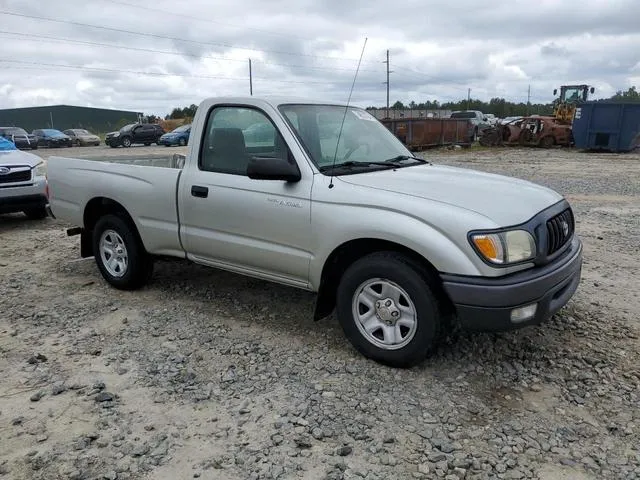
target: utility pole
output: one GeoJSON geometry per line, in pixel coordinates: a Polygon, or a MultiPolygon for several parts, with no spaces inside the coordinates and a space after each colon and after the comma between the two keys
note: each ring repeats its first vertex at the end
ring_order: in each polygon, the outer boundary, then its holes
{"type": "Polygon", "coordinates": [[[53,129],[54,128],[53,121],[52,113],[50,110],[50,121],[51,127],[49,127],[53,129]]]}
{"type": "Polygon", "coordinates": [[[528,87],[527,105],[526,115],[528,116],[529,115],[530,103],[531,92],[530,83],[528,87]]]}
{"type": "Polygon", "coordinates": [[[390,86],[389,79],[390,73],[394,73],[388,68],[390,68],[389,57],[389,51],[387,48],[386,53],[386,61],[381,62],[386,64],[386,82],[382,82],[387,85],[386,86],[386,118],[389,118],[389,92],[390,86]]]}
{"type": "Polygon", "coordinates": [[[250,93],[251,97],[253,95],[252,82],[252,63],[250,57],[249,59],[249,79],[250,93]]]}
{"type": "Polygon", "coordinates": [[[471,88],[468,88],[468,94],[467,101],[466,110],[469,110],[470,102],[470,96],[471,88]]]}

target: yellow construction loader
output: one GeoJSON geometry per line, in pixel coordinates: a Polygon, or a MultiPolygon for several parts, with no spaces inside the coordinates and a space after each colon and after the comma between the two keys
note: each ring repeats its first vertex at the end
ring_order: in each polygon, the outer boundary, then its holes
{"type": "MultiPolygon", "coordinates": [[[[595,88],[588,85],[564,85],[560,87],[560,96],[554,100],[554,112],[553,114],[557,122],[563,124],[572,125],[573,118],[575,113],[576,105],[583,102],[587,101],[590,93],[594,94],[595,88]]],[[[553,93],[556,97],[558,90],[554,89],[553,93]]]]}

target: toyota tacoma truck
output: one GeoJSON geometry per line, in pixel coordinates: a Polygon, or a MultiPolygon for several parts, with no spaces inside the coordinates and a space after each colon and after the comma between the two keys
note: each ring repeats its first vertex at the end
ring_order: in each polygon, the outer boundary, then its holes
{"type": "Polygon", "coordinates": [[[363,356],[394,367],[409,367],[423,360],[452,327],[480,331],[502,331],[537,324],[549,318],[569,301],[579,285],[582,263],[582,244],[575,232],[574,214],[567,200],[553,190],[515,178],[440,165],[413,156],[391,132],[365,110],[348,105],[287,98],[226,97],[205,99],[197,109],[186,154],[169,167],[131,165],[53,156],[49,162],[50,203],[53,214],[74,226],[66,233],[80,235],[81,257],[94,257],[103,278],[117,289],[138,289],[150,280],[155,259],[167,256],[316,292],[315,320],[324,318],[335,312],[346,337],[363,356]],[[270,135],[247,135],[254,130],[270,130],[270,135]]]}

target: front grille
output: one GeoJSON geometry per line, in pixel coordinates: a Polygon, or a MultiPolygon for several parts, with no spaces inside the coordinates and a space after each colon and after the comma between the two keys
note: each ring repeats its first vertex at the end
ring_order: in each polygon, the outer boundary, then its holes
{"type": "Polygon", "coordinates": [[[16,171],[10,171],[9,173],[3,174],[0,173],[0,184],[16,183],[21,182],[27,182],[31,180],[31,169],[16,171]]]}
{"type": "Polygon", "coordinates": [[[569,208],[559,214],[548,220],[546,225],[547,229],[547,236],[548,240],[547,247],[547,255],[551,255],[563,247],[571,237],[574,231],[574,218],[571,209],[569,208]]]}

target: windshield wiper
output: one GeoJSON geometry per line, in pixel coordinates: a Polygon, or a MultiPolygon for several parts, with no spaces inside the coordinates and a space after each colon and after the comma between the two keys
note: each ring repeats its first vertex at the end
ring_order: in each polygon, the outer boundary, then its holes
{"type": "Polygon", "coordinates": [[[378,167],[394,168],[398,166],[411,166],[401,164],[407,160],[413,160],[417,162],[417,164],[428,164],[432,163],[422,158],[405,155],[398,155],[398,156],[382,161],[348,161],[331,165],[325,165],[319,168],[320,172],[325,172],[331,170],[344,168],[349,169],[356,167],[365,168],[373,166],[378,167]]]}
{"type": "Polygon", "coordinates": [[[333,169],[347,168],[358,167],[381,166],[388,168],[392,168],[394,165],[389,162],[383,161],[347,161],[345,162],[321,166],[319,169],[322,172],[333,169]]]}
{"type": "Polygon", "coordinates": [[[394,157],[393,157],[384,161],[386,163],[397,163],[408,160],[415,160],[420,163],[424,164],[428,164],[432,163],[422,158],[417,157],[408,155],[399,155],[394,157]]]}

